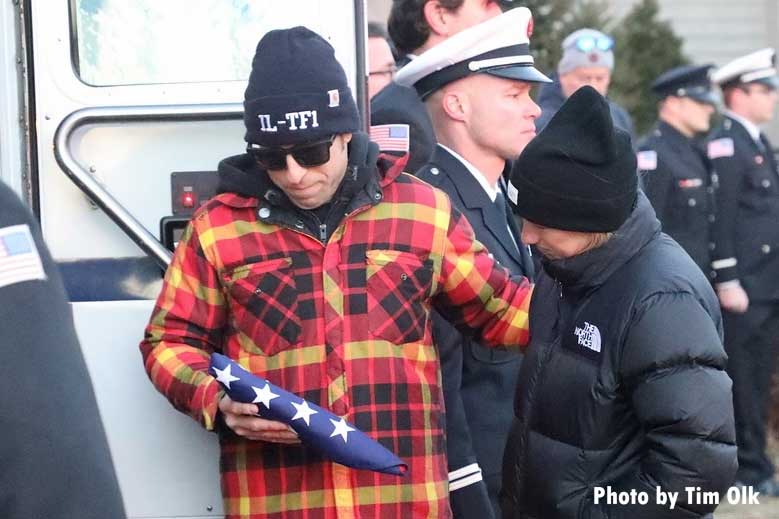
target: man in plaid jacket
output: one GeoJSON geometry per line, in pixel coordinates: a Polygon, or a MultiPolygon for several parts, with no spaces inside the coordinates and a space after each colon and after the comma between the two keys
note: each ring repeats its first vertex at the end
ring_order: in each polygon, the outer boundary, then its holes
{"type": "Polygon", "coordinates": [[[180,410],[220,435],[223,497],[227,518],[312,518],[450,518],[439,362],[431,337],[430,310],[434,307],[465,332],[493,345],[526,345],[530,286],[524,278],[512,281],[507,271],[497,266],[474,236],[470,226],[442,192],[402,171],[404,163],[381,155],[359,128],[359,117],[343,71],[328,43],[308,29],[298,27],[270,32],[259,42],[245,96],[246,154],[225,159],[219,166],[223,192],[204,205],[194,216],[177,249],[141,346],[146,369],[154,385],[180,410]],[[258,405],[232,402],[208,373],[209,354],[218,350],[271,382],[345,418],[397,454],[409,467],[404,477],[354,470],[331,462],[299,441],[286,425],[257,417],[258,405]]]}

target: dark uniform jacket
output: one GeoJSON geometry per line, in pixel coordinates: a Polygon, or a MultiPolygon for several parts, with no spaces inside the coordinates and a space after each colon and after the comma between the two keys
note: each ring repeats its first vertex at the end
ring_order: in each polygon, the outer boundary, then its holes
{"type": "Polygon", "coordinates": [[[709,152],[719,184],[717,191],[717,208],[718,214],[714,229],[715,248],[713,258],[716,275],[715,284],[738,279],[752,302],[776,302],[779,297],[779,176],[771,145],[763,135],[760,144],[754,140],[741,123],[727,116],[722,125],[713,132],[708,146],[709,152]]]}
{"type": "Polygon", "coordinates": [[[685,486],[701,487],[702,491],[724,493],[733,481],[736,465],[731,382],[724,370],[726,362],[718,301],[708,281],[681,248],[661,230],[650,203],[640,192],[637,209],[605,245],[566,260],[544,261],[531,304],[531,341],[522,364],[515,402],[516,419],[506,447],[502,504],[506,519],[640,519],[697,518],[711,512],[716,506],[688,503],[685,486]],[[616,492],[648,492],[648,503],[620,506],[594,502],[594,487],[610,487],[616,492]],[[675,509],[656,504],[656,485],[665,491],[680,492],[675,509]]]}
{"type": "Polygon", "coordinates": [[[639,165],[643,178],[644,190],[662,224],[663,230],[678,242],[707,276],[711,279],[711,242],[710,229],[715,219],[714,204],[714,188],[711,181],[711,168],[704,151],[696,141],[685,136],[669,124],[659,121],[653,130],[639,145],[639,165]]]}
{"type": "Polygon", "coordinates": [[[408,124],[410,144],[409,159],[405,171],[412,173],[417,171],[429,161],[435,147],[436,141],[433,127],[425,105],[413,88],[402,86],[393,81],[373,97],[370,103],[370,119],[371,125],[395,124],[408,124]]]}
{"type": "MultiPolygon", "coordinates": [[[[553,82],[545,84],[540,88],[538,99],[538,104],[542,111],[541,115],[536,120],[536,127],[538,131],[542,130],[564,103],[565,99],[557,76],[553,76],[553,82]]],[[[636,138],[635,131],[632,119],[626,110],[614,102],[607,99],[614,125],[628,133],[634,143],[636,138]]]]}
{"type": "MultiPolygon", "coordinates": [[[[513,416],[511,405],[521,359],[518,350],[488,348],[464,336],[438,314],[435,314],[433,331],[434,339],[440,353],[445,404],[448,466],[450,473],[450,500],[455,518],[481,518],[500,517],[497,501],[504,445],[513,416]]],[[[533,264],[526,247],[516,248],[509,233],[505,216],[501,216],[483,188],[463,163],[441,147],[437,145],[431,162],[418,172],[419,177],[446,192],[455,207],[463,213],[473,228],[478,239],[499,263],[515,274],[533,277],[533,264]]],[[[511,217],[513,235],[519,241],[519,230],[511,217]]]]}
{"type": "MultiPolygon", "coordinates": [[[[0,181],[0,299],[0,342],[3,358],[0,364],[0,516],[4,519],[112,519],[124,517],[123,506],[106,439],[87,371],[76,336],[70,309],[59,273],[44,244],[37,225],[32,216],[9,188],[0,181]],[[8,257],[33,258],[38,255],[45,275],[20,275],[14,272],[8,257]],[[35,247],[24,236],[30,230],[35,247]],[[17,231],[12,235],[6,234],[13,226],[17,231]]],[[[33,267],[28,272],[40,272],[40,267],[33,267]]]]}

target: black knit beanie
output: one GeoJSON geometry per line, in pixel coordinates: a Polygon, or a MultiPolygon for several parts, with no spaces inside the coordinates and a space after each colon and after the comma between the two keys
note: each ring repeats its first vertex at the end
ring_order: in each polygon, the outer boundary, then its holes
{"type": "Polygon", "coordinates": [[[619,228],[633,211],[637,198],[637,183],[636,160],[629,134],[613,126],[608,102],[591,87],[585,86],[576,91],[557,112],[542,132],[528,144],[514,164],[510,180],[516,191],[517,212],[524,218],[536,224],[555,229],[585,232],[611,232],[619,228]]]}
{"type": "Polygon", "coordinates": [[[252,64],[252,69],[244,99],[244,120],[246,128],[245,141],[264,146],[289,145],[324,139],[334,134],[357,132],[360,126],[359,115],[342,67],[335,57],[333,47],[319,35],[304,27],[299,26],[289,29],[270,31],[259,41],[252,64]]]}

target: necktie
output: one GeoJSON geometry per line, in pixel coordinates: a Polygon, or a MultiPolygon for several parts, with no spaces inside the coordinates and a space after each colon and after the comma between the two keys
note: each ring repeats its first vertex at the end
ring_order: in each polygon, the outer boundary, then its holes
{"type": "Polygon", "coordinates": [[[513,234],[512,229],[509,224],[509,215],[507,202],[503,194],[501,189],[499,188],[495,199],[494,204],[500,216],[506,227],[511,238],[515,248],[518,250],[517,243],[517,238],[513,234]]]}

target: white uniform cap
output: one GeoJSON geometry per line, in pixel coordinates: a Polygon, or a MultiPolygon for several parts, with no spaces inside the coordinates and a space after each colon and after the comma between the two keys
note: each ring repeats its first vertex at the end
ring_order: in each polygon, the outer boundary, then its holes
{"type": "Polygon", "coordinates": [[[771,48],[766,48],[738,58],[724,65],[711,75],[712,81],[721,86],[732,84],[758,82],[762,82],[774,87],[777,87],[777,71],[775,67],[775,50],[771,48]]]}
{"type": "Polygon", "coordinates": [[[398,71],[395,81],[403,86],[413,86],[423,99],[445,85],[474,73],[485,73],[509,79],[528,82],[552,82],[549,78],[534,67],[534,61],[529,49],[529,36],[532,32],[532,16],[528,8],[520,7],[508,11],[458,33],[423,53],[398,71]]]}

